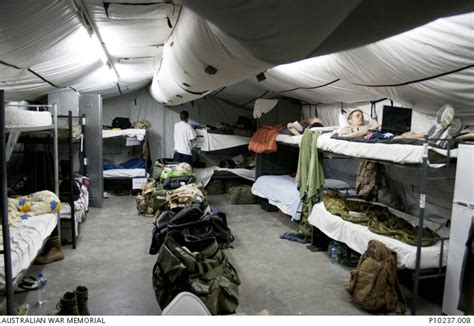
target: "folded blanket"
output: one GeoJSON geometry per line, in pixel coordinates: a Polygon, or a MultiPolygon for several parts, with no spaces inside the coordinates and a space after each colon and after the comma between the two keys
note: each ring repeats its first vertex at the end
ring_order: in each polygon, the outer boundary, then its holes
{"type": "Polygon", "coordinates": [[[8,198],[8,215],[9,225],[21,219],[27,219],[34,216],[51,213],[58,213],[61,208],[61,204],[59,198],[52,192],[46,190],[44,191],[36,192],[29,195],[17,198],[8,198]]]}

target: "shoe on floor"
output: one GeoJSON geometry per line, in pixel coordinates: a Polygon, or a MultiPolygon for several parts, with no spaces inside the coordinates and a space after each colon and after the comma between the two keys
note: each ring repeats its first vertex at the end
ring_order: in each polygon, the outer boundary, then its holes
{"type": "Polygon", "coordinates": [[[441,107],[438,111],[433,125],[428,132],[427,135],[428,140],[433,139],[439,138],[443,132],[449,125],[452,121],[454,117],[454,108],[450,105],[446,104],[441,107]]]}

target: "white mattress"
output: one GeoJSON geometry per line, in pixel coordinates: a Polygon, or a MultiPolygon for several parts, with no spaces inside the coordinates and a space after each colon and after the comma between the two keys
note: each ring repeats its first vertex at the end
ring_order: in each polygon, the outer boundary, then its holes
{"type": "MultiPolygon", "coordinates": [[[[381,241],[389,248],[397,253],[397,262],[398,268],[402,268],[415,269],[416,259],[416,246],[409,245],[393,238],[388,237],[373,233],[365,226],[346,221],[340,217],[332,214],[327,211],[323,203],[318,203],[313,208],[308,220],[310,224],[316,227],[329,237],[338,241],[343,242],[358,253],[362,254],[366,251],[369,240],[375,239],[381,241]]],[[[422,247],[420,269],[433,268],[438,267],[440,255],[441,241],[436,244],[428,247],[422,247]]],[[[437,225],[434,225],[425,219],[424,224],[437,232],[441,237],[449,236],[449,230],[445,228],[437,230],[437,225]]],[[[400,212],[390,209],[396,215],[404,218],[417,226],[418,220],[415,218],[400,212]]],[[[446,265],[448,249],[448,241],[445,242],[443,253],[443,266],[446,265]]]]}
{"type": "Polygon", "coordinates": [[[139,141],[143,140],[146,134],[146,129],[124,129],[120,130],[102,130],[102,134],[103,138],[120,137],[120,136],[129,137],[136,137],[139,141]]]}
{"type": "Polygon", "coordinates": [[[110,170],[104,170],[103,173],[103,177],[106,178],[129,177],[129,178],[138,177],[146,177],[146,170],[144,169],[112,169],[110,170]]]}
{"type": "MultiPolygon", "coordinates": [[[[293,135],[279,134],[276,139],[276,141],[282,143],[295,145],[299,146],[303,135],[293,135]]],[[[318,127],[310,128],[311,131],[321,131],[321,133],[324,133],[333,131],[337,129],[339,127],[335,126],[330,126],[328,127],[318,127]]]]}
{"type": "MultiPolygon", "coordinates": [[[[288,175],[270,175],[259,177],[252,186],[252,193],[258,197],[267,199],[269,203],[279,208],[284,213],[290,216],[293,220],[297,221],[301,218],[297,212],[301,202],[300,194],[296,185],[295,178],[288,175]]],[[[324,188],[346,189],[350,187],[346,182],[340,180],[330,179],[325,179],[324,184],[324,188]]]]}
{"type": "MultiPolygon", "coordinates": [[[[26,220],[21,220],[10,226],[12,269],[13,280],[20,274],[20,273],[28,268],[39,252],[48,236],[51,234],[57,223],[57,214],[44,214],[31,217],[26,220]]],[[[3,288],[5,283],[4,268],[4,261],[2,257],[0,260],[0,287],[3,288]]],[[[3,238],[1,237],[1,248],[3,251],[3,238]]]]}
{"type": "Polygon", "coordinates": [[[197,135],[197,141],[196,148],[202,149],[200,151],[213,151],[245,145],[249,144],[251,138],[242,136],[234,135],[227,135],[210,133],[205,129],[196,129],[195,131],[197,135]]]}
{"type": "Polygon", "coordinates": [[[15,108],[11,108],[5,107],[5,128],[14,128],[35,127],[48,126],[53,124],[51,112],[42,112],[23,110],[15,108]]]}
{"type": "Polygon", "coordinates": [[[201,182],[205,188],[214,174],[215,171],[227,171],[232,173],[238,176],[248,180],[255,181],[255,169],[250,169],[236,168],[234,169],[222,168],[215,166],[210,167],[202,168],[194,168],[193,171],[195,174],[197,181],[201,182]]]}
{"type": "MultiPolygon", "coordinates": [[[[319,149],[329,152],[358,158],[373,159],[402,164],[421,164],[423,159],[423,146],[416,145],[402,144],[365,143],[334,139],[330,137],[335,133],[327,133],[321,135],[318,139],[317,145],[319,149]]],[[[434,151],[445,156],[447,155],[447,150],[444,150],[430,147],[429,150],[434,151]]],[[[450,151],[450,157],[457,157],[457,149],[455,149],[450,151]]],[[[430,166],[435,167],[441,166],[444,164],[433,164],[430,166]]]]}

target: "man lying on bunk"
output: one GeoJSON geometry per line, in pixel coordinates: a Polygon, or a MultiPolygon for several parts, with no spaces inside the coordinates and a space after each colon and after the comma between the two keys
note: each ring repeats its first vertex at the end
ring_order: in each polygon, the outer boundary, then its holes
{"type": "Polygon", "coordinates": [[[374,125],[365,125],[364,114],[361,110],[357,109],[351,112],[348,116],[347,120],[349,124],[349,126],[342,128],[338,133],[339,137],[350,138],[363,137],[367,135],[371,131],[376,131],[380,126],[380,124],[374,125]]]}

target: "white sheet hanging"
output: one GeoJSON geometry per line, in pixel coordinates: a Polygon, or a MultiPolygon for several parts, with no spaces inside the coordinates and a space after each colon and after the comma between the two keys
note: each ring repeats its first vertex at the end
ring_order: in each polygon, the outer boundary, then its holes
{"type": "Polygon", "coordinates": [[[278,103],[278,99],[257,99],[254,106],[253,117],[256,119],[260,118],[261,115],[268,112],[274,108],[278,103]]]}

